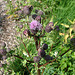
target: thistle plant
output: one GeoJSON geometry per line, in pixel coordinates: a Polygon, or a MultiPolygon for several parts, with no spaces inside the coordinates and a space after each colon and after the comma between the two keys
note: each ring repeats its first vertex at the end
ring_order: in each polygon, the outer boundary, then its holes
{"type": "MultiPolygon", "coordinates": [[[[32,16],[33,19],[35,19],[30,22],[29,20],[30,23],[28,23],[28,28],[26,28],[22,31],[21,36],[22,34],[23,32],[23,35],[27,37],[28,39],[30,36],[30,40],[33,39],[34,39],[35,44],[36,48],[34,55],[32,55],[26,47],[25,40],[24,42],[24,38],[22,35],[21,37],[21,41],[23,44],[25,48],[25,50],[26,50],[24,55],[28,55],[27,56],[29,60],[25,59],[19,55],[20,56],[16,55],[13,55],[16,57],[22,60],[24,60],[25,64],[24,64],[30,74],[32,74],[28,68],[26,64],[27,62],[28,64],[28,62],[32,64],[36,64],[37,65],[33,65],[37,71],[37,73],[35,70],[35,74],[39,75],[43,74],[44,70],[44,68],[42,74],[41,72],[41,67],[45,66],[51,63],[56,62],[57,58],[60,56],[61,57],[69,51],[70,51],[71,48],[70,48],[66,51],[63,53],[62,54],[60,50],[59,52],[59,56],[56,56],[55,58],[52,56],[51,56],[49,51],[48,50],[48,46],[49,48],[48,44],[44,43],[42,45],[41,40],[41,38],[47,37],[46,34],[46,33],[50,34],[51,32],[57,30],[55,31],[59,31],[59,26],[55,26],[54,28],[54,23],[52,21],[48,23],[44,28],[42,23],[41,25],[41,21],[40,23],[36,18],[38,17],[35,15],[32,16]],[[41,64],[41,63],[42,60],[46,62],[47,63],[41,64]],[[48,53],[46,52],[48,51],[48,53]]],[[[52,50],[52,46],[51,48],[50,52],[52,50]]],[[[32,49],[31,50],[32,52],[32,49]]]]}
{"type": "MultiPolygon", "coordinates": [[[[35,10],[35,13],[32,11],[33,7],[29,5],[21,4],[18,0],[17,4],[18,3],[17,7],[18,6],[17,10],[10,10],[13,11],[12,17],[13,15],[13,19],[15,19],[15,17],[18,17],[18,19],[23,25],[21,23],[20,27],[17,28],[17,31],[21,33],[19,34],[22,36],[18,37],[16,36],[19,41],[19,46],[16,46],[15,44],[16,49],[15,47],[13,51],[9,50],[11,49],[6,49],[4,45],[3,47],[3,51],[7,52],[6,53],[0,52],[0,56],[1,60],[3,59],[7,59],[7,61],[10,61],[10,65],[9,66],[6,70],[7,70],[7,72],[11,69],[12,72],[9,73],[9,75],[12,74],[12,75],[16,74],[27,75],[31,74],[29,75],[45,75],[50,73],[52,75],[69,75],[69,72],[72,75],[70,72],[73,68],[74,70],[73,62],[75,58],[75,52],[74,54],[75,46],[75,39],[73,35],[71,38],[71,34],[74,29],[73,27],[71,28],[69,33],[65,37],[65,41],[69,36],[70,33],[70,37],[71,39],[72,40],[68,39],[68,44],[63,42],[63,36],[60,36],[61,26],[57,25],[57,22],[51,21],[50,20],[51,17],[49,15],[52,13],[53,17],[54,15],[54,14],[53,12],[59,10],[59,8],[60,7],[63,2],[57,1],[56,2],[53,0],[53,2],[49,1],[48,0],[46,6],[45,3],[46,1],[39,0],[43,2],[42,3],[40,2],[33,4],[35,3],[31,0],[33,2],[32,4],[36,7],[35,5],[42,6],[42,10],[38,10],[39,8],[35,10]],[[12,60],[12,55],[15,60],[11,61],[9,60],[12,60]],[[29,19],[30,15],[32,19],[30,21],[29,19]],[[9,57],[4,57],[6,56],[4,55],[11,56],[9,57]],[[56,4],[60,4],[60,6],[56,5],[56,4]],[[22,6],[22,9],[20,9],[20,6],[22,6]],[[48,16],[46,18],[46,12],[48,16]],[[47,6],[53,6],[51,7],[47,8],[49,7],[47,6]],[[52,38],[49,37],[53,36],[52,37],[52,38]],[[56,8],[57,6],[58,8],[56,8]],[[27,19],[26,17],[27,15],[27,19]],[[50,18],[47,18],[48,17],[50,18]]],[[[59,16],[59,11],[57,12],[55,12],[56,14],[58,13],[58,20],[56,15],[56,21],[61,19],[60,15],[59,16]]],[[[2,64],[1,64],[0,63],[0,67],[6,66],[2,64]]],[[[12,16],[10,15],[8,18],[9,18],[12,16]]],[[[61,22],[63,20],[59,21],[61,22]]],[[[69,28],[69,27],[70,26],[66,27],[69,28]]],[[[61,7],[60,10],[62,9],[61,7]]],[[[8,62],[7,65],[9,64],[8,62]]],[[[2,51],[2,49],[0,50],[2,51]]],[[[65,5],[65,2],[64,3],[65,5]]]]}

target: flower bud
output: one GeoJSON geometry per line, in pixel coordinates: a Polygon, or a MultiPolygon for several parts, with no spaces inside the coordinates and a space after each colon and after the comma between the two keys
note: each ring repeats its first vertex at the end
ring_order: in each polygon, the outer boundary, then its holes
{"type": "Polygon", "coordinates": [[[38,63],[39,62],[41,58],[38,56],[36,56],[33,58],[34,62],[38,63]]]}
{"type": "Polygon", "coordinates": [[[58,32],[60,30],[59,27],[60,26],[55,26],[54,30],[55,28],[58,32]]]}
{"type": "Polygon", "coordinates": [[[27,29],[26,28],[23,32],[24,35],[26,36],[30,36],[30,31],[27,29]]]}
{"type": "Polygon", "coordinates": [[[75,50],[75,38],[71,38],[70,43],[71,43],[71,47],[75,50]]]}
{"type": "Polygon", "coordinates": [[[48,49],[48,45],[44,43],[42,46],[43,50],[44,50],[48,49]]]}
{"type": "Polygon", "coordinates": [[[53,59],[53,57],[51,57],[48,55],[46,55],[44,59],[48,62],[48,61],[53,59]]]}
{"type": "Polygon", "coordinates": [[[5,49],[0,49],[0,54],[2,55],[6,55],[6,53],[7,53],[5,49]]]}
{"type": "Polygon", "coordinates": [[[44,50],[42,49],[38,49],[38,54],[40,57],[44,57],[46,54],[44,50]]]}
{"type": "Polygon", "coordinates": [[[38,16],[35,14],[33,14],[32,17],[35,21],[35,18],[38,16]]]}
{"type": "Polygon", "coordinates": [[[45,27],[45,31],[49,33],[49,32],[53,30],[53,25],[54,27],[53,22],[51,22],[45,27]]]}
{"type": "Polygon", "coordinates": [[[32,11],[33,10],[33,6],[29,6],[29,10],[32,11]]]}
{"type": "Polygon", "coordinates": [[[0,63],[0,67],[3,67],[2,63],[0,63]]]}
{"type": "Polygon", "coordinates": [[[36,8],[35,13],[38,13],[38,10],[36,8]]]}
{"type": "Polygon", "coordinates": [[[72,45],[75,45],[75,38],[71,38],[70,42],[71,42],[72,45]]]}

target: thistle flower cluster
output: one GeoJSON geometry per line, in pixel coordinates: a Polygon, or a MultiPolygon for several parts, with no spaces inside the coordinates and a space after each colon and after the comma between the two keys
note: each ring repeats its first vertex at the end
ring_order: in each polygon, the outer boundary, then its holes
{"type": "Polygon", "coordinates": [[[54,58],[49,55],[46,55],[45,49],[46,51],[48,49],[48,45],[44,43],[41,48],[38,49],[38,56],[35,56],[33,59],[35,63],[40,63],[38,62],[42,59],[40,58],[44,58],[47,62],[53,59],[54,58]]]}
{"type": "MultiPolygon", "coordinates": [[[[30,30],[26,29],[23,31],[23,34],[26,36],[32,36],[32,34],[34,38],[35,36],[36,35],[38,31],[42,32],[43,25],[41,23],[41,16],[42,14],[43,16],[43,12],[38,10],[34,11],[37,13],[40,13],[40,15],[36,14],[33,14],[32,16],[33,20],[31,22],[29,26],[30,28],[30,30]]],[[[39,56],[36,56],[33,58],[34,62],[38,63],[41,59],[42,58],[44,58],[48,63],[48,61],[54,59],[50,56],[45,54],[47,53],[44,51],[48,49],[48,45],[44,43],[41,48],[38,49],[38,54],[37,55],[39,56]]],[[[45,32],[49,33],[50,32],[54,29],[54,25],[53,22],[49,22],[49,23],[45,28],[45,32]]],[[[39,39],[38,35],[37,38],[34,40],[38,40],[39,39]]],[[[40,34],[40,36],[41,36],[41,35],[40,34]]]]}

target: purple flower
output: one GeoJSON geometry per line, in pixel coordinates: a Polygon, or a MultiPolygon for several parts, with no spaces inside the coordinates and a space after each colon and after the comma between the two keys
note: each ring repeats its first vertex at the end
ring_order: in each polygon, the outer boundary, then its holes
{"type": "Polygon", "coordinates": [[[30,29],[33,30],[41,30],[42,29],[42,25],[37,21],[35,20],[31,22],[30,25],[30,29]]]}

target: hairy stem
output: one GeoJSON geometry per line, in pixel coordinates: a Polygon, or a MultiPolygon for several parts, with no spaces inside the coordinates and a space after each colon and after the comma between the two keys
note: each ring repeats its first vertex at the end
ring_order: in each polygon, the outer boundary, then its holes
{"type": "MultiPolygon", "coordinates": [[[[38,41],[39,37],[35,37],[34,35],[35,46],[36,44],[36,48],[37,52],[40,44],[40,40],[38,45],[38,41]]],[[[40,64],[38,62],[38,65],[37,68],[38,66],[37,75],[40,75],[40,69],[39,68],[40,64]]]]}
{"type": "MultiPolygon", "coordinates": [[[[23,58],[16,55],[14,55],[14,56],[23,60],[25,60],[23,58]]],[[[27,62],[34,63],[34,61],[26,60],[27,62]]]]}
{"type": "Polygon", "coordinates": [[[49,54],[50,56],[50,52],[52,51],[53,44],[52,44],[49,54]]]}
{"type": "Polygon", "coordinates": [[[34,37],[35,45],[36,45],[36,49],[38,52],[38,38],[36,37],[34,37]]]}
{"type": "Polygon", "coordinates": [[[30,58],[30,55],[28,51],[24,42],[23,43],[23,44],[30,58]]]}
{"type": "Polygon", "coordinates": [[[27,69],[30,74],[31,75],[31,74],[27,66],[28,65],[25,65],[27,69]]]}
{"type": "MultiPolygon", "coordinates": [[[[40,75],[40,69],[37,70],[39,71],[37,71],[37,75],[40,75]]],[[[38,69],[39,68],[40,65],[39,64],[38,62],[38,69]]]]}

